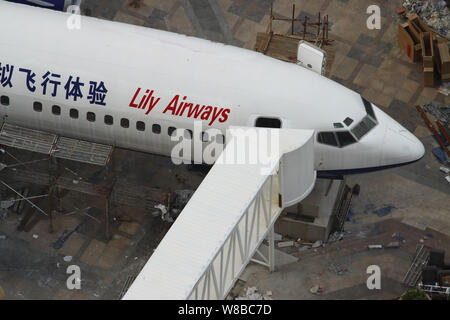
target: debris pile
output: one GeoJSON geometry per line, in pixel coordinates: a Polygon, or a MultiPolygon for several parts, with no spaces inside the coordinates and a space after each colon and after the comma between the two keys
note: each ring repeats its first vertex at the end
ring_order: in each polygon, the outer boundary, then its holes
{"type": "Polygon", "coordinates": [[[423,110],[428,113],[432,114],[434,116],[441,122],[444,127],[448,127],[450,124],[450,105],[444,105],[436,103],[436,102],[431,101],[424,104],[423,105],[423,110]]]}
{"type": "Polygon", "coordinates": [[[0,221],[2,220],[6,220],[6,219],[8,216],[8,211],[4,209],[0,209],[0,221]]]}
{"type": "Polygon", "coordinates": [[[341,232],[337,231],[333,233],[329,236],[327,243],[331,243],[336,242],[342,240],[347,233],[348,232],[341,232]]]}
{"type": "Polygon", "coordinates": [[[416,13],[429,27],[438,32],[450,38],[450,12],[447,6],[446,1],[442,0],[434,1],[412,0],[405,0],[403,3],[403,7],[410,13],[416,13]]]}
{"type": "Polygon", "coordinates": [[[337,275],[344,275],[348,270],[344,267],[338,264],[336,264],[332,263],[328,265],[328,271],[337,275]]]}
{"type": "Polygon", "coordinates": [[[272,296],[272,292],[267,290],[265,294],[261,294],[256,287],[248,287],[246,291],[244,296],[236,297],[235,300],[274,300],[270,297],[272,296]]]}
{"type": "MultiPolygon", "coordinates": [[[[432,149],[433,154],[442,164],[446,165],[450,164],[450,150],[447,148],[450,144],[450,136],[449,132],[450,116],[450,105],[442,105],[432,102],[428,102],[423,105],[423,109],[421,106],[416,106],[417,111],[418,110],[426,124],[439,146],[432,149]],[[437,119],[435,122],[437,126],[437,129],[428,117],[425,112],[426,112],[432,115],[437,119]]],[[[448,175],[444,178],[450,183],[450,175],[448,175]]],[[[445,167],[441,167],[441,171],[447,174],[445,167]]]]}
{"type": "Polygon", "coordinates": [[[315,285],[310,288],[310,292],[315,295],[322,295],[324,292],[324,288],[319,285],[315,285]]]}

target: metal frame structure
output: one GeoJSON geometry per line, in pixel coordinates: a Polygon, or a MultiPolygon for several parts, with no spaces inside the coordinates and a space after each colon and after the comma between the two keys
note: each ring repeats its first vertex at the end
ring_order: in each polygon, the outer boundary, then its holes
{"type": "Polygon", "coordinates": [[[274,266],[275,260],[274,255],[275,251],[274,242],[274,224],[282,210],[279,196],[280,192],[278,180],[279,178],[278,174],[274,173],[266,178],[262,188],[261,188],[247,207],[244,214],[234,228],[222,246],[205,272],[194,287],[188,299],[209,299],[224,299],[227,295],[242,272],[250,261],[255,262],[268,267],[270,271],[274,271],[274,266]],[[268,257],[265,257],[258,249],[259,246],[268,235],[269,246],[268,257]],[[253,256],[258,254],[262,261],[253,256]]]}
{"type": "MultiPolygon", "coordinates": [[[[28,164],[36,162],[32,161],[25,163],[21,162],[10,154],[18,163],[12,166],[5,166],[1,171],[0,178],[46,186],[48,190],[48,196],[50,200],[49,213],[45,212],[26,197],[22,196],[15,190],[1,180],[0,183],[13,191],[23,200],[28,202],[34,208],[49,217],[49,231],[53,233],[53,209],[57,206],[61,212],[62,205],[61,190],[68,190],[105,198],[105,239],[110,240],[110,212],[112,203],[147,208],[154,208],[155,203],[165,203],[167,198],[166,192],[130,183],[118,183],[114,168],[114,147],[110,145],[105,145],[61,136],[48,132],[27,128],[7,123],[4,118],[0,128],[0,146],[4,146],[44,154],[49,158],[40,161],[47,160],[49,165],[47,174],[26,168],[28,164]],[[93,183],[84,179],[78,180],[75,185],[73,177],[62,176],[59,159],[83,163],[105,168],[105,181],[98,183],[93,183]],[[14,171],[7,169],[21,165],[27,170],[18,170],[14,168],[14,171]]],[[[79,175],[66,167],[65,169],[77,176],[79,175]]],[[[23,223],[27,223],[24,218],[23,223]]]]}
{"type": "MultiPolygon", "coordinates": [[[[124,296],[124,300],[137,299],[224,299],[250,260],[266,266],[273,272],[275,264],[274,224],[284,207],[297,203],[304,199],[314,187],[316,176],[314,168],[314,130],[231,127],[227,132],[228,142],[224,150],[163,239],[124,296]],[[270,146],[272,151],[266,161],[240,161],[235,157],[237,153],[247,155],[249,159],[257,159],[257,148],[246,149],[249,131],[267,143],[276,140],[278,144],[270,146]],[[266,257],[258,248],[267,236],[269,243],[266,257]]],[[[262,143],[253,141],[254,146],[262,143]]]]}

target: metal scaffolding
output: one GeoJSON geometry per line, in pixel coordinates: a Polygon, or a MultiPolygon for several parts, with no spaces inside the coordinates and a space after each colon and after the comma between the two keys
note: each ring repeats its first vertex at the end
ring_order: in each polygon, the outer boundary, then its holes
{"type": "Polygon", "coordinates": [[[53,231],[53,213],[55,207],[62,208],[61,197],[61,190],[73,191],[88,195],[100,197],[105,199],[105,239],[110,240],[109,224],[111,203],[149,209],[153,209],[156,204],[167,202],[168,192],[144,186],[118,181],[114,170],[114,147],[60,136],[50,133],[14,125],[4,122],[0,130],[0,145],[47,155],[48,167],[47,173],[29,169],[29,163],[23,163],[15,157],[17,164],[4,166],[0,172],[0,178],[10,181],[16,181],[48,187],[48,195],[50,202],[50,211],[46,213],[24,196],[24,200],[49,217],[49,230],[53,231]],[[58,158],[97,166],[104,167],[104,176],[101,182],[93,182],[80,178],[77,173],[67,167],[66,170],[71,172],[71,176],[63,175],[58,158]]]}

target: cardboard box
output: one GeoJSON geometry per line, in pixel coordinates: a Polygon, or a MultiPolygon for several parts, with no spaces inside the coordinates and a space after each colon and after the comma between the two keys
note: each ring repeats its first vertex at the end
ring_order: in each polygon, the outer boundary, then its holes
{"type": "Polygon", "coordinates": [[[424,68],[424,86],[427,87],[434,87],[434,69],[432,68],[424,68]]]}
{"type": "Polygon", "coordinates": [[[426,25],[423,21],[416,13],[411,13],[413,14],[407,14],[408,21],[419,34],[425,32],[431,32],[430,28],[426,25]]]}
{"type": "Polygon", "coordinates": [[[416,36],[416,35],[412,30],[412,28],[409,22],[405,22],[407,23],[399,24],[398,29],[398,43],[400,48],[405,52],[412,62],[416,62],[420,61],[421,57],[421,51],[420,38],[416,36]]]}
{"type": "Polygon", "coordinates": [[[434,48],[433,37],[431,33],[429,32],[422,32],[421,35],[421,45],[422,51],[423,67],[426,68],[433,68],[434,66],[434,48]]]}
{"type": "Polygon", "coordinates": [[[436,54],[435,52],[436,60],[435,58],[438,72],[440,73],[442,82],[446,82],[450,81],[450,56],[449,49],[447,45],[447,42],[442,40],[443,41],[437,41],[435,47],[436,54]]]}

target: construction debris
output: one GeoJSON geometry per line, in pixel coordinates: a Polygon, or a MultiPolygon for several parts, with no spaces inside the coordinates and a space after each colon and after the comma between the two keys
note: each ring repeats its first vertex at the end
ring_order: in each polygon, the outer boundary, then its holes
{"type": "Polygon", "coordinates": [[[445,95],[445,96],[449,96],[450,94],[450,82],[445,82],[441,84],[442,85],[437,88],[438,92],[445,95]]]}
{"type": "MultiPolygon", "coordinates": [[[[449,31],[448,27],[449,23],[447,22],[447,26],[442,30],[445,34],[435,30],[427,25],[421,18],[421,12],[417,13],[413,10],[406,14],[407,22],[398,24],[398,43],[400,48],[405,52],[412,62],[418,62],[422,61],[423,65],[423,85],[427,87],[434,87],[435,74],[440,74],[440,79],[442,83],[450,81],[450,55],[447,41],[450,39],[447,35],[449,31]]],[[[419,2],[428,8],[437,2],[419,2]]],[[[447,7],[445,7],[447,12],[446,19],[450,19],[448,13],[447,7]]],[[[443,87],[441,93],[447,94],[443,87]]]]}
{"type": "Polygon", "coordinates": [[[282,242],[278,242],[277,246],[280,248],[289,247],[295,246],[294,245],[294,241],[286,241],[282,242]]]}
{"type": "Polygon", "coordinates": [[[182,211],[191,198],[195,191],[193,190],[177,190],[174,192],[175,198],[172,208],[180,210],[180,212],[182,211]]]}
{"type": "Polygon", "coordinates": [[[316,295],[320,295],[324,293],[324,288],[319,285],[315,285],[311,287],[310,290],[311,293],[316,295]]]}
{"type": "Polygon", "coordinates": [[[335,55],[335,48],[330,45],[334,41],[328,37],[330,28],[330,24],[328,20],[328,15],[323,15],[319,12],[316,19],[301,15],[296,19],[295,3],[292,9],[292,17],[276,17],[271,6],[269,22],[265,33],[261,32],[257,34],[254,50],[277,59],[287,62],[296,63],[317,71],[318,67],[325,75],[330,75],[331,68],[335,55]],[[274,21],[279,21],[289,23],[291,27],[290,33],[275,33],[273,26],[274,21]],[[305,59],[311,55],[316,56],[326,56],[316,67],[311,61],[306,62],[305,59]],[[309,53],[303,56],[301,52],[309,53]],[[307,45],[305,41],[311,43],[307,45]]]}
{"type": "Polygon", "coordinates": [[[4,209],[0,209],[0,221],[3,220],[5,220],[8,216],[8,211],[4,209]]]}
{"type": "Polygon", "coordinates": [[[403,7],[410,13],[415,13],[424,21],[426,25],[433,29],[435,31],[445,36],[450,37],[450,12],[447,6],[446,1],[441,0],[435,1],[411,0],[405,0],[403,3],[403,7]]]}
{"type": "Polygon", "coordinates": [[[312,248],[317,248],[323,246],[323,242],[321,240],[317,240],[313,245],[312,243],[312,248]]]}
{"type": "Polygon", "coordinates": [[[431,114],[437,118],[442,124],[444,126],[448,127],[450,124],[450,105],[444,105],[431,101],[428,102],[424,104],[423,105],[423,110],[426,112],[431,114]]]}
{"type": "Polygon", "coordinates": [[[346,232],[341,232],[337,231],[330,235],[327,241],[327,243],[331,243],[339,241],[343,239],[346,234],[346,232]]]}
{"type": "Polygon", "coordinates": [[[274,236],[274,241],[281,241],[282,239],[282,235],[275,232],[274,231],[274,235],[273,238],[274,236]]]}
{"type": "Polygon", "coordinates": [[[328,271],[329,271],[337,275],[341,275],[345,274],[348,270],[340,265],[331,263],[328,267],[328,271]]]}
{"type": "Polygon", "coordinates": [[[385,248],[399,248],[400,246],[400,242],[398,241],[393,241],[395,242],[391,242],[385,246],[387,247],[385,248]]]}
{"type": "Polygon", "coordinates": [[[172,223],[174,221],[167,209],[167,207],[161,204],[157,204],[159,205],[155,205],[155,208],[160,210],[161,214],[161,219],[164,221],[172,223]]]}
{"type": "Polygon", "coordinates": [[[235,300],[274,300],[270,297],[272,296],[272,291],[266,291],[266,293],[264,294],[259,293],[257,288],[255,287],[248,287],[246,291],[244,296],[236,297],[235,300]]]}
{"type": "Polygon", "coordinates": [[[450,171],[450,169],[446,168],[448,167],[441,166],[440,169],[440,171],[445,172],[443,173],[448,174],[450,171]]]}

